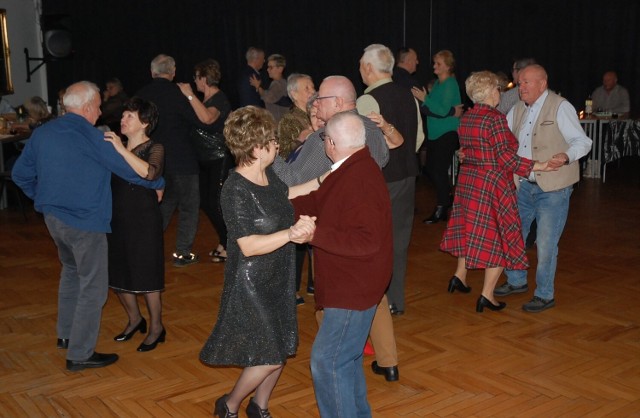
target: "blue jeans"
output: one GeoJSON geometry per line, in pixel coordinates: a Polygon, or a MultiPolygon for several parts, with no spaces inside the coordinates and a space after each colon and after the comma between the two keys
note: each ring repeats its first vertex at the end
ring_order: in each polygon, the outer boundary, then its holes
{"type": "MultiPolygon", "coordinates": [[[[558,251],[558,243],[563,231],[567,218],[570,198],[573,188],[572,186],[549,192],[544,192],[537,184],[523,181],[517,193],[518,207],[522,225],[523,240],[526,240],[532,222],[535,218],[537,225],[537,232],[536,243],[537,249],[536,288],[534,295],[546,300],[554,299],[554,284],[558,251]]],[[[513,286],[521,286],[527,284],[527,270],[505,270],[509,283],[513,286]]]]}
{"type": "Polygon", "coordinates": [[[164,195],[160,207],[163,220],[163,227],[165,231],[169,224],[174,211],[178,208],[178,221],[176,237],[176,253],[179,255],[188,255],[191,251],[194,240],[197,232],[200,200],[199,183],[199,175],[174,175],[165,175],[166,186],[164,195]]]}
{"type": "Polygon", "coordinates": [[[329,308],[324,308],[324,316],[312,348],[311,359],[311,369],[316,399],[320,413],[322,418],[371,418],[371,412],[367,399],[366,383],[363,368],[363,348],[366,341],[377,304],[368,309],[363,311],[329,308]]]}
{"type": "Polygon", "coordinates": [[[80,361],[88,359],[94,352],[99,333],[102,309],[107,299],[108,289],[107,239],[105,233],[79,230],[68,225],[51,215],[45,215],[45,223],[58,249],[59,259],[62,265],[62,269],[60,277],[58,297],[58,312],[57,333],[59,338],[69,339],[69,343],[67,355],[68,360],[80,361]]]}

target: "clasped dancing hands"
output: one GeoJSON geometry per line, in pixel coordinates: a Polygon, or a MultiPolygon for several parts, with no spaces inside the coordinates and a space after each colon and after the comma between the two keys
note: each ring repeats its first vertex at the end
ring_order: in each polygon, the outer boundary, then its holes
{"type": "Polygon", "coordinates": [[[313,216],[301,215],[298,221],[294,225],[290,227],[289,237],[292,242],[299,244],[310,242],[313,238],[316,226],[315,222],[317,217],[313,216]]]}

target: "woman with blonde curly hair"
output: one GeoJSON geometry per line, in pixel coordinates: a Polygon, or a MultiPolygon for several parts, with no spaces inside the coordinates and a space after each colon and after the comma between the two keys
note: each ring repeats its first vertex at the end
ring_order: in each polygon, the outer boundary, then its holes
{"type": "Polygon", "coordinates": [[[294,223],[294,210],[288,199],[318,189],[317,180],[288,189],[270,167],[278,151],[275,120],[267,110],[248,105],[231,113],[225,123],[224,136],[238,167],[231,172],[223,187],[221,197],[222,212],[228,229],[228,242],[223,291],[216,325],[200,354],[200,360],[209,365],[243,367],[242,372],[231,392],[216,400],[214,414],[222,418],[236,417],[242,401],[255,390],[246,410],[250,418],[269,417],[268,401],[282,371],[287,358],[295,354],[298,342],[294,273],[294,243],[310,242],[315,228],[315,219],[304,215],[294,223]]]}
{"type": "Polygon", "coordinates": [[[514,174],[526,179],[532,171],[552,171],[547,162],[541,163],[517,156],[518,141],[509,129],[505,116],[495,109],[500,100],[499,78],[488,70],[471,74],[465,84],[467,94],[475,104],[473,108],[465,113],[458,129],[463,157],[450,218],[440,246],[441,250],[450,253],[458,259],[456,272],[449,282],[448,291],[452,293],[456,290],[468,294],[471,289],[466,283],[467,269],[485,269],[483,290],[476,303],[476,312],[483,312],[484,307],[494,311],[503,309],[507,304],[495,300],[493,293],[498,279],[504,268],[515,269],[526,269],[528,265],[523,241],[515,191],[514,174]]]}

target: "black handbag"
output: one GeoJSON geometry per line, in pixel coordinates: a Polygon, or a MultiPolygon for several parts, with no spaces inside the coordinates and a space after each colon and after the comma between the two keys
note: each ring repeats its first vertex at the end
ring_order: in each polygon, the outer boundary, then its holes
{"type": "Polygon", "coordinates": [[[197,155],[198,160],[202,162],[212,161],[224,158],[228,151],[223,134],[218,132],[213,133],[197,128],[193,128],[190,135],[193,147],[197,155]]]}

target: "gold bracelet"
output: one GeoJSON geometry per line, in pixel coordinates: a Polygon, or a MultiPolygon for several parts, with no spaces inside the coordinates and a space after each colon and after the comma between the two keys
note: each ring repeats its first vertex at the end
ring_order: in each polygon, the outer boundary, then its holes
{"type": "Polygon", "coordinates": [[[318,176],[317,179],[318,184],[320,187],[322,183],[321,179],[321,176],[318,176]]]}
{"type": "Polygon", "coordinates": [[[383,133],[387,136],[391,136],[395,131],[395,126],[391,124],[387,124],[391,127],[389,132],[384,132],[383,130],[383,133]]]}

